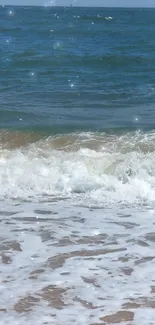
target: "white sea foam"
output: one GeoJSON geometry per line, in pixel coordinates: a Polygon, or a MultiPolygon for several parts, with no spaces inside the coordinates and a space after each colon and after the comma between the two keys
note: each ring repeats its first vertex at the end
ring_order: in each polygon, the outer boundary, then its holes
{"type": "Polygon", "coordinates": [[[107,20],[112,20],[114,18],[110,16],[109,16],[104,18],[107,20]]]}
{"type": "MultiPolygon", "coordinates": [[[[2,185],[0,189],[0,197],[26,198],[31,197],[36,198],[45,195],[61,195],[86,200],[90,203],[95,201],[101,204],[116,203],[124,202],[129,203],[150,203],[155,201],[155,170],[154,161],[155,157],[154,148],[154,134],[140,136],[141,135],[115,138],[111,137],[93,138],[93,135],[81,135],[70,144],[71,138],[65,146],[57,149],[53,145],[53,137],[21,148],[10,150],[2,149],[0,155],[0,182],[2,185]]],[[[63,137],[56,140],[63,143],[63,137]]]]}
{"type": "Polygon", "coordinates": [[[8,145],[9,134],[5,135],[6,141],[2,146],[0,156],[0,253],[1,273],[0,294],[2,298],[0,302],[1,324],[24,325],[28,324],[47,325],[73,324],[78,325],[87,325],[100,323],[103,317],[117,313],[123,310],[132,312],[133,320],[128,321],[128,313],[122,325],[152,325],[154,321],[154,315],[153,310],[154,302],[155,232],[154,188],[155,184],[154,154],[154,133],[147,134],[135,133],[122,136],[107,136],[81,133],[62,137],[51,137],[32,144],[25,144],[27,137],[22,136],[24,145],[19,147],[16,134],[15,143],[12,135],[11,150],[8,145]]]}

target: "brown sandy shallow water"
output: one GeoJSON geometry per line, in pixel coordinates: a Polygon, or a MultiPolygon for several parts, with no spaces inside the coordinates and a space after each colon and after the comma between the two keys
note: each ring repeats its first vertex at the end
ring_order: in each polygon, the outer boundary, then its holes
{"type": "Polygon", "coordinates": [[[147,211],[147,219],[145,208],[138,212],[136,208],[131,211],[118,211],[114,216],[114,211],[102,208],[76,206],[68,201],[60,200],[56,202],[47,198],[46,202],[36,203],[23,202],[18,204],[8,202],[6,210],[3,202],[1,202],[0,219],[0,306],[1,324],[3,325],[9,322],[16,324],[35,323],[39,325],[48,324],[85,324],[89,325],[118,324],[138,325],[143,324],[149,325],[154,324],[155,302],[155,278],[154,274],[155,260],[155,223],[153,222],[154,210],[147,211]]]}

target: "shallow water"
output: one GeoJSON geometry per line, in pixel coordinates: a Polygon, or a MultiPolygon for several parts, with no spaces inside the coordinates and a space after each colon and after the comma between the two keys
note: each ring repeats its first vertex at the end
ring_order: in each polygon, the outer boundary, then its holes
{"type": "Polygon", "coordinates": [[[1,243],[0,247],[1,263],[1,311],[3,324],[8,321],[14,324],[28,323],[47,324],[61,324],[64,320],[68,324],[110,324],[123,322],[123,324],[153,324],[153,319],[155,304],[154,295],[155,291],[154,268],[155,223],[153,222],[155,211],[144,207],[114,209],[95,206],[90,207],[86,204],[82,206],[69,200],[45,198],[44,202],[36,203],[23,202],[19,204],[7,202],[7,208],[4,212],[4,203],[0,203],[1,211],[1,243]]]}

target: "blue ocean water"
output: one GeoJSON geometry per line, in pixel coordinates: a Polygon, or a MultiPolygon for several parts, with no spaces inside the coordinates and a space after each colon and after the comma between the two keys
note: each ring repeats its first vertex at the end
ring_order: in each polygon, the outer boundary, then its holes
{"type": "Polygon", "coordinates": [[[155,262],[155,87],[155,9],[138,9],[55,7],[14,7],[0,6],[0,13],[0,325],[35,325],[93,325],[97,324],[148,325],[154,324],[155,262]]]}
{"type": "Polygon", "coordinates": [[[29,7],[0,7],[0,101],[1,105],[0,128],[26,129],[31,128],[49,130],[50,133],[55,132],[63,133],[78,130],[97,130],[102,131],[106,129],[125,128],[129,129],[142,128],[154,128],[155,76],[155,45],[154,41],[155,25],[155,9],[123,9],[89,8],[29,7]]]}

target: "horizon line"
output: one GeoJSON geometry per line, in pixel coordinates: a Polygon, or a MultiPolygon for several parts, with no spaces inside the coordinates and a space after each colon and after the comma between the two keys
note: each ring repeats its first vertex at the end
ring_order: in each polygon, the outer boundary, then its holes
{"type": "Polygon", "coordinates": [[[64,8],[111,8],[118,9],[116,8],[122,9],[120,8],[125,9],[123,8],[130,9],[155,9],[155,5],[154,7],[150,6],[146,7],[148,6],[139,6],[141,7],[133,6],[93,6],[89,5],[91,6],[74,5],[69,5],[65,6],[61,5],[38,5],[32,4],[34,5],[27,4],[29,5],[23,4],[20,5],[16,4],[1,4],[0,6],[3,7],[9,7],[13,6],[20,7],[44,7],[55,8],[59,7],[64,8]]]}

